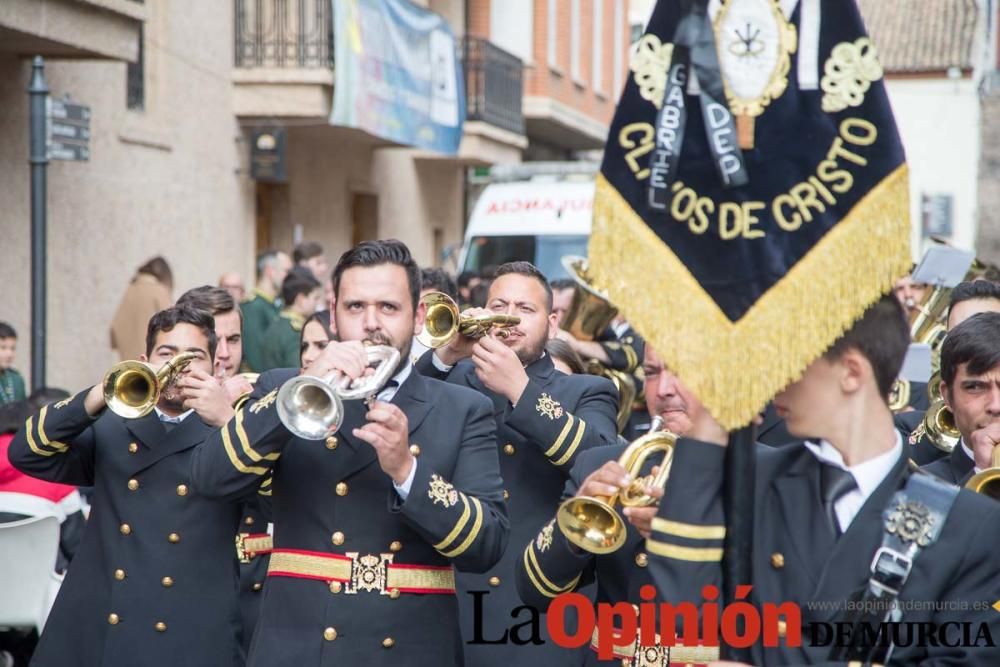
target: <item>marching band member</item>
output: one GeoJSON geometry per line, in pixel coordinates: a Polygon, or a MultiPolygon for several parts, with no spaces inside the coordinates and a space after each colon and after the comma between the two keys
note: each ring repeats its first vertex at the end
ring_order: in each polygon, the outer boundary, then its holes
{"type": "Polygon", "coordinates": [[[261,613],[248,660],[248,665],[394,665],[457,665],[462,664],[454,570],[484,571],[499,559],[507,540],[508,527],[496,457],[495,429],[488,400],[469,391],[414,374],[408,356],[411,338],[423,325],[423,308],[418,307],[419,271],[406,246],[397,241],[364,242],[343,255],[333,272],[334,301],[330,306],[338,342],[331,342],[304,373],[324,377],[334,373],[354,379],[364,376],[368,361],[362,341],[394,348],[402,360],[369,409],[362,401],[345,401],[341,428],[323,442],[294,437],[280,419],[275,404],[281,384],[298,374],[298,369],[277,369],[259,377],[253,396],[237,410],[236,416],[200,448],[192,470],[198,491],[220,498],[241,498],[262,488],[273,497],[274,541],[261,613]]]}
{"type": "MultiPolygon", "coordinates": [[[[617,508],[625,514],[627,534],[623,545],[610,553],[599,555],[588,552],[571,542],[552,518],[524,549],[523,556],[517,560],[517,587],[523,602],[541,609],[546,608],[556,594],[554,589],[575,591],[596,580],[597,590],[594,603],[640,602],[640,587],[653,583],[647,568],[648,556],[645,550],[645,538],[649,537],[651,520],[657,513],[656,504],[652,506],[617,508]]],[[[618,461],[627,448],[624,444],[588,450],[579,456],[563,491],[563,501],[576,497],[610,497],[629,487],[634,481],[655,473],[664,460],[661,455],[646,459],[640,470],[628,471],[618,461]]],[[[663,364],[651,346],[645,345],[643,366],[646,382],[645,401],[649,414],[662,419],[662,429],[680,437],[688,432],[692,421],[705,408],[663,364]]],[[[660,646],[642,647],[635,645],[618,648],[612,661],[599,660],[594,643],[584,651],[583,664],[625,666],[640,665],[665,667],[671,663],[701,662],[693,652],[680,656],[686,649],[678,648],[671,657],[669,648],[660,646]]],[[[645,492],[654,498],[662,497],[662,489],[647,485],[645,492]]]]}
{"type": "Polygon", "coordinates": [[[511,262],[498,268],[489,290],[486,311],[471,309],[467,313],[509,314],[521,318],[505,339],[486,336],[474,341],[462,335],[418,360],[418,371],[476,390],[490,399],[498,428],[500,464],[511,521],[511,544],[500,562],[484,573],[459,575],[462,631],[469,665],[568,664],[573,655],[555,645],[546,635],[543,644],[485,643],[508,635],[512,610],[521,605],[515,585],[515,566],[522,556],[521,546],[535,536],[556,505],[569,472],[579,456],[588,449],[616,443],[616,392],[607,379],[586,375],[567,376],[554,369],[551,357],[544,353],[546,341],[555,333],[551,288],[539,270],[528,262],[511,262]],[[483,627],[476,627],[478,617],[483,627]]]}
{"type": "MultiPolygon", "coordinates": [[[[996,665],[997,648],[963,643],[961,623],[970,623],[973,638],[983,623],[993,637],[1000,631],[1000,616],[987,605],[971,605],[971,601],[1000,599],[1000,567],[995,556],[1000,528],[1000,506],[976,494],[944,484],[930,475],[914,472],[887,403],[890,386],[897,376],[910,339],[899,301],[887,295],[873,305],[826,353],[807,367],[802,377],[777,395],[774,402],[792,434],[819,439],[794,446],[758,449],[754,506],[752,591],[745,600],[760,610],[765,603],[798,603],[801,619],[780,616],[775,647],[759,641],[748,648],[754,665],[935,664],[996,665]],[[903,641],[892,649],[891,662],[886,661],[884,646],[865,646],[863,627],[871,629],[888,620],[897,600],[901,606],[904,638],[920,624],[952,628],[946,641],[903,641]],[[837,640],[833,645],[810,642],[810,623],[846,623],[854,642],[837,640]],[[802,622],[800,645],[781,639],[800,632],[790,624],[797,620],[802,622]],[[969,601],[970,605],[927,605],[933,601],[969,601]]],[[[668,483],[646,546],[660,598],[675,605],[688,601],[701,605],[706,585],[720,586],[725,520],[722,471],[728,434],[706,414],[694,422],[689,437],[678,440],[668,483]]]]}
{"type": "Polygon", "coordinates": [[[941,356],[942,395],[946,406],[952,413],[954,425],[962,436],[950,455],[927,465],[922,469],[952,483],[963,485],[975,474],[992,466],[991,457],[995,444],[1000,441],[1000,313],[993,311],[973,315],[950,331],[942,347],[941,356]]]}
{"type": "Polygon", "coordinates": [[[95,487],[90,517],[79,550],[72,562],[41,637],[32,664],[39,666],[69,666],[243,665],[233,540],[239,519],[238,505],[216,502],[197,492],[190,479],[190,462],[196,447],[234,414],[228,398],[212,372],[216,341],[213,318],[203,311],[173,307],[158,313],[149,321],[144,360],[157,369],[181,352],[194,355],[185,372],[188,389],[182,390],[174,382],[161,389],[155,408],[141,418],[126,419],[107,409],[101,384],[37,411],[16,436],[9,450],[11,462],[23,472],[49,481],[95,487]]]}

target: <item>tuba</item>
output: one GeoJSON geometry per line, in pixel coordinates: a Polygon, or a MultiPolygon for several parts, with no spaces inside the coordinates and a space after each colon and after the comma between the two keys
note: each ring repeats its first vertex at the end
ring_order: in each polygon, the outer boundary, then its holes
{"type": "Polygon", "coordinates": [[[572,255],[562,257],[562,265],[574,281],[576,287],[571,304],[560,326],[580,341],[593,341],[607,328],[618,312],[604,293],[597,288],[588,273],[588,262],[586,258],[572,255]]]}
{"type": "Polygon", "coordinates": [[[436,349],[449,344],[458,334],[476,339],[484,336],[494,330],[497,337],[505,338],[509,335],[507,329],[520,323],[520,317],[503,314],[477,315],[461,315],[457,304],[446,294],[439,292],[431,292],[421,297],[421,302],[426,304],[426,314],[423,328],[416,339],[427,348],[436,349]]]}
{"type": "Polygon", "coordinates": [[[324,378],[302,375],[285,382],[277,393],[276,406],[281,423],[295,436],[308,440],[320,440],[336,432],[342,424],[344,413],[343,400],[370,400],[387,383],[398,366],[400,355],[394,346],[373,345],[365,347],[369,364],[378,364],[373,375],[353,380],[337,371],[324,378]]]}
{"type": "Polygon", "coordinates": [[[619,463],[635,479],[629,486],[610,497],[594,497],[582,496],[568,499],[561,504],[557,512],[557,522],[561,531],[571,543],[586,551],[596,554],[606,554],[619,550],[626,540],[627,530],[625,523],[615,508],[616,501],[623,507],[652,506],[657,500],[644,492],[645,485],[664,487],[668,478],[677,436],[671,432],[660,430],[663,420],[658,416],[653,419],[649,433],[633,441],[620,456],[619,463]],[[661,451],[665,455],[657,476],[638,477],[645,462],[651,454],[661,451]]]}
{"type": "Polygon", "coordinates": [[[155,371],[146,363],[130,360],[120,362],[112,367],[105,375],[103,381],[103,397],[108,408],[117,415],[127,419],[141,418],[153,410],[165,388],[175,380],[177,376],[197,355],[190,352],[183,352],[168,360],[160,369],[155,371]]]}
{"type": "MultiPolygon", "coordinates": [[[[596,287],[588,273],[588,263],[586,258],[578,256],[563,256],[562,261],[563,266],[575,282],[575,289],[571,304],[559,326],[575,338],[584,341],[593,341],[607,328],[618,313],[617,308],[611,304],[609,298],[596,287]]],[[[638,393],[635,379],[631,374],[608,368],[598,361],[589,358],[586,362],[587,373],[605,377],[611,380],[619,393],[619,402],[616,420],[619,434],[623,431],[632,413],[632,407],[638,393]]]]}
{"type": "Polygon", "coordinates": [[[991,456],[991,466],[972,476],[966,484],[965,487],[977,493],[983,494],[996,500],[1000,500],[1000,446],[995,446],[991,456]]]}

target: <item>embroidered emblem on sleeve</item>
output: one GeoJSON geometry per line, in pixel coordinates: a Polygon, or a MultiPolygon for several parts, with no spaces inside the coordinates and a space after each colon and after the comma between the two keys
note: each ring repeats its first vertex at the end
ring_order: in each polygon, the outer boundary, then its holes
{"type": "Polygon", "coordinates": [[[908,438],[908,443],[911,445],[916,445],[926,433],[926,426],[922,421],[911,433],[908,438]]]}
{"type": "Polygon", "coordinates": [[[564,412],[561,404],[546,393],[542,393],[536,405],[536,409],[540,415],[547,417],[552,421],[563,416],[564,412]]]}
{"type": "Polygon", "coordinates": [[[553,519],[541,530],[536,539],[536,547],[539,552],[544,552],[549,549],[552,543],[555,519],[553,519]]]}
{"type": "Polygon", "coordinates": [[[270,392],[254,403],[254,405],[250,407],[250,412],[256,414],[269,407],[275,402],[278,390],[275,389],[270,392]]]}
{"type": "Polygon", "coordinates": [[[457,504],[459,500],[458,493],[452,484],[446,481],[435,473],[431,478],[428,496],[432,499],[434,504],[440,503],[446,508],[451,507],[457,504]]]}
{"type": "Polygon", "coordinates": [[[74,397],[69,397],[54,404],[54,409],[60,409],[66,407],[70,403],[71,403],[74,397]]]}

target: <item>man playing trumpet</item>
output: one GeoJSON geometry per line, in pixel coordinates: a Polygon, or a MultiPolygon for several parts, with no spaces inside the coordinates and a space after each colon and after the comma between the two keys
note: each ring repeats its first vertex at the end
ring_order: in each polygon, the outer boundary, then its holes
{"type": "Polygon", "coordinates": [[[91,515],[79,550],[70,567],[39,642],[32,665],[75,666],[242,665],[233,538],[239,519],[239,506],[210,500],[198,492],[190,480],[190,463],[195,447],[232,415],[230,401],[212,374],[216,337],[211,314],[177,306],[157,313],[149,322],[143,361],[156,370],[184,352],[191,358],[181,376],[200,377],[198,396],[192,399],[174,380],[152,392],[156,407],[140,418],[126,419],[107,409],[103,383],[42,409],[28,420],[11,444],[9,455],[13,465],[27,474],[53,482],[95,487],[91,515]]]}
{"type": "Polygon", "coordinates": [[[237,409],[236,416],[200,448],[192,469],[197,489],[216,498],[242,498],[260,492],[272,494],[274,533],[265,596],[247,664],[252,665],[308,667],[323,665],[462,665],[454,569],[483,572],[499,559],[507,540],[508,527],[496,457],[495,428],[488,401],[472,392],[414,374],[408,354],[412,336],[423,327],[424,311],[418,304],[419,271],[406,246],[397,241],[363,242],[343,255],[334,270],[331,326],[339,341],[331,341],[303,374],[323,378],[339,388],[346,379],[367,381],[368,356],[362,341],[396,351],[400,361],[386,384],[370,389],[375,401],[346,400],[339,430],[324,439],[308,440],[291,434],[298,418],[309,419],[308,390],[299,394],[303,404],[284,405],[279,388],[300,373],[297,369],[278,369],[261,374],[251,398],[237,409]],[[290,427],[279,416],[278,403],[289,410],[290,427]]]}
{"type": "MultiPolygon", "coordinates": [[[[522,547],[550,517],[576,458],[589,449],[617,443],[616,420],[617,396],[611,382],[603,378],[581,375],[568,376],[556,371],[543,346],[555,333],[551,288],[542,273],[529,262],[513,262],[500,266],[490,286],[486,309],[470,309],[462,315],[506,315],[520,318],[517,324],[506,329],[507,337],[484,336],[476,340],[462,335],[417,361],[418,371],[479,392],[490,399],[497,425],[501,473],[506,486],[503,493],[511,518],[511,544],[500,563],[484,573],[459,576],[462,631],[466,646],[467,664],[480,666],[522,664],[568,664],[573,658],[543,635],[541,645],[527,638],[530,630],[511,638],[512,611],[521,605],[515,586],[515,566],[522,554],[522,547]]],[[[527,622],[524,617],[514,619],[512,623],[527,622]]]]}
{"type": "MultiPolygon", "coordinates": [[[[954,417],[954,423],[961,436],[961,440],[948,457],[925,466],[925,470],[953,483],[964,485],[974,475],[994,466],[992,457],[1000,438],[1000,312],[983,312],[970,317],[950,331],[942,347],[941,360],[942,397],[954,417]]],[[[986,492],[996,498],[996,492],[986,492]]]]}
{"type": "MultiPolygon", "coordinates": [[[[517,587],[523,602],[544,610],[558,592],[575,591],[596,580],[597,588],[594,603],[640,602],[640,587],[654,583],[647,570],[648,559],[644,540],[650,536],[651,522],[658,510],[656,503],[645,506],[617,507],[624,516],[627,534],[620,548],[598,555],[582,548],[568,539],[558,526],[556,518],[551,519],[524,549],[523,557],[517,560],[517,587]]],[[[563,491],[563,501],[573,498],[612,497],[638,483],[645,485],[644,492],[654,499],[662,497],[664,489],[647,484],[649,477],[658,475],[667,455],[653,454],[637,470],[626,470],[618,461],[627,448],[624,444],[588,450],[578,457],[563,491]]],[[[661,361],[651,346],[645,345],[642,369],[646,379],[645,403],[649,414],[662,420],[661,429],[676,436],[685,435],[704,408],[698,400],[661,361]]],[[[581,659],[585,665],[666,665],[670,663],[703,662],[704,654],[697,654],[683,647],[670,656],[668,648],[659,646],[647,647],[629,646],[615,647],[615,657],[608,661],[599,660],[596,645],[592,644],[581,659]]]]}

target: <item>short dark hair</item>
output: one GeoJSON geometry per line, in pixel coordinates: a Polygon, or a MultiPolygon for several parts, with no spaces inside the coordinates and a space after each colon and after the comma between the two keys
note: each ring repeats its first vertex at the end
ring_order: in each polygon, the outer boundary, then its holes
{"type": "Polygon", "coordinates": [[[334,295],[339,298],[339,288],[342,275],[348,269],[358,267],[368,267],[386,264],[392,264],[400,266],[405,270],[412,302],[412,306],[415,311],[419,301],[421,278],[420,269],[412,257],[408,247],[400,241],[395,239],[362,242],[345,252],[339,260],[333,271],[332,278],[334,295]]]}
{"type": "Polygon", "coordinates": [[[209,285],[205,285],[187,290],[174,305],[179,307],[185,306],[205,311],[214,316],[231,312],[238,309],[236,302],[228,290],[220,287],[209,285]]]}
{"type": "Polygon", "coordinates": [[[157,335],[161,332],[170,332],[179,324],[185,323],[198,327],[207,336],[209,356],[214,360],[217,343],[215,331],[214,317],[208,312],[185,306],[175,306],[158,312],[149,320],[146,338],[146,355],[150,357],[155,346],[157,335]]]}
{"type": "Polygon", "coordinates": [[[298,244],[293,250],[293,260],[295,264],[323,255],[324,251],[322,247],[319,243],[310,241],[298,244]]]}
{"type": "Polygon", "coordinates": [[[971,300],[984,299],[994,299],[1000,301],[1000,285],[987,280],[976,280],[963,282],[954,287],[950,295],[949,310],[959,303],[971,300]]]}
{"type": "Polygon", "coordinates": [[[137,274],[146,274],[151,275],[163,284],[171,288],[173,287],[173,278],[171,268],[165,259],[161,256],[156,256],[149,260],[137,269],[137,274]]]}
{"type": "Polygon", "coordinates": [[[308,294],[321,286],[319,282],[308,269],[300,267],[293,267],[286,276],[281,286],[281,297],[285,307],[291,306],[300,294],[308,294]]]}
{"type": "Polygon", "coordinates": [[[1000,312],[985,312],[976,314],[964,321],[949,332],[943,343],[941,351],[941,379],[950,388],[961,364],[968,364],[967,373],[978,375],[986,372],[1000,364],[1000,312]]]}
{"type": "Polygon", "coordinates": [[[267,249],[257,254],[255,265],[256,278],[259,280],[263,274],[265,268],[278,257],[279,251],[274,249],[267,249]]]}
{"type": "Polygon", "coordinates": [[[849,349],[854,349],[861,353],[871,364],[880,393],[886,401],[902,366],[910,341],[909,327],[902,306],[893,295],[884,295],[867,309],[861,317],[825,352],[824,357],[831,360],[837,359],[849,349]]]}
{"type": "Polygon", "coordinates": [[[545,344],[545,349],[554,359],[558,359],[564,362],[574,374],[585,374],[584,362],[578,353],[573,349],[571,345],[564,340],[559,338],[552,338],[545,344]]]}
{"type": "Polygon", "coordinates": [[[29,407],[32,412],[39,410],[44,406],[63,399],[68,398],[71,394],[67,391],[63,389],[54,387],[43,387],[33,390],[27,399],[29,407]]]}
{"type": "Polygon", "coordinates": [[[576,285],[575,281],[570,278],[561,278],[550,281],[550,286],[552,290],[575,289],[576,285]]]}
{"type": "Polygon", "coordinates": [[[552,313],[553,294],[552,288],[545,276],[535,265],[527,261],[513,261],[500,265],[495,271],[493,277],[495,279],[507,274],[516,274],[535,279],[541,284],[545,292],[546,298],[545,308],[547,313],[552,313]]]}
{"type": "Polygon", "coordinates": [[[0,434],[16,433],[23,426],[25,422],[31,415],[31,411],[26,400],[19,400],[8,403],[0,404],[0,434]]]}
{"type": "Polygon", "coordinates": [[[459,273],[457,277],[457,283],[459,288],[463,288],[467,287],[473,279],[480,277],[480,274],[474,271],[466,270],[459,273]]]}
{"type": "Polygon", "coordinates": [[[17,334],[15,329],[9,323],[0,321],[0,339],[17,338],[17,334]]]}
{"type": "Polygon", "coordinates": [[[444,293],[454,300],[458,300],[458,287],[456,282],[447,271],[441,268],[436,268],[430,267],[421,269],[421,290],[430,289],[444,293]]]}

